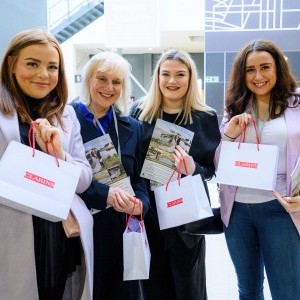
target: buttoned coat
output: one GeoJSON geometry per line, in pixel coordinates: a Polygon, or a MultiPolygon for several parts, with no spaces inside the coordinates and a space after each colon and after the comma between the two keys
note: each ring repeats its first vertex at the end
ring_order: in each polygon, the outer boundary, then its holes
{"type": "MultiPolygon", "coordinates": [[[[0,274],[0,299],[19,300],[33,300],[38,299],[34,250],[34,240],[32,216],[4,205],[0,205],[0,259],[1,263],[0,274]]],[[[80,126],[73,109],[67,106],[63,113],[63,118],[64,130],[62,130],[58,124],[54,124],[60,129],[61,133],[63,148],[66,153],[66,161],[81,166],[82,170],[78,184],[76,189],[76,193],[82,193],[90,184],[92,177],[92,172],[88,162],[85,157],[84,149],[80,133],[80,126]]],[[[80,224],[82,246],[84,250],[87,273],[87,277],[82,279],[85,283],[84,293],[86,299],[92,299],[93,257],[93,238],[92,233],[93,221],[92,217],[81,199],[75,194],[71,209],[80,224]]],[[[20,135],[18,118],[16,112],[11,116],[6,116],[0,113],[0,156],[1,158],[9,142],[13,140],[20,142],[20,135]]],[[[10,166],[14,169],[18,166],[10,166]]]]}
{"type": "MultiPolygon", "coordinates": [[[[138,292],[138,281],[123,281],[123,235],[126,225],[125,214],[118,212],[112,208],[106,209],[109,186],[93,180],[92,184],[81,196],[88,208],[102,211],[94,214],[94,250],[95,254],[94,277],[94,295],[95,299],[137,299],[138,292]]],[[[145,180],[139,176],[141,167],[140,152],[139,144],[141,137],[141,133],[139,123],[131,117],[121,116],[116,112],[117,127],[118,133],[117,135],[114,118],[109,126],[107,132],[110,136],[116,150],[118,150],[118,144],[120,144],[121,158],[123,167],[130,178],[131,184],[137,198],[141,200],[143,204],[143,214],[145,215],[149,208],[149,198],[146,185],[145,180]]],[[[74,108],[81,126],[81,133],[84,143],[100,137],[94,125],[87,121],[82,113],[78,103],[79,99],[75,99],[71,104],[74,108]]]]}

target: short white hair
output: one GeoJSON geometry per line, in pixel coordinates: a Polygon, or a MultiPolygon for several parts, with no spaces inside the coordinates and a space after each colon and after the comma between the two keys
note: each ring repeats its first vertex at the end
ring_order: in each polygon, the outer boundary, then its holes
{"type": "Polygon", "coordinates": [[[115,109],[122,115],[127,115],[129,107],[129,102],[131,95],[131,79],[130,77],[132,68],[128,61],[121,56],[113,52],[101,52],[91,57],[91,58],[85,65],[82,70],[82,80],[81,93],[82,101],[88,106],[91,101],[91,97],[88,82],[90,78],[95,67],[98,66],[98,70],[102,72],[107,70],[111,70],[117,74],[121,77],[123,81],[122,90],[119,98],[114,105],[115,109]]]}

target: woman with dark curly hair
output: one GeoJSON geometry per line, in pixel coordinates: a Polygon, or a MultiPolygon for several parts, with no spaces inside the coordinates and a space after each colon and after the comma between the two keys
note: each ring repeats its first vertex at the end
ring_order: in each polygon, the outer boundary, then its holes
{"type": "MultiPolygon", "coordinates": [[[[239,137],[246,122],[246,143],[256,143],[254,125],[250,120],[255,119],[258,133],[261,144],[277,145],[279,149],[279,159],[276,182],[276,197],[291,195],[291,173],[297,161],[300,151],[300,94],[286,58],[273,42],[265,40],[256,40],[250,42],[243,47],[235,58],[227,90],[225,108],[225,114],[221,127],[223,140],[234,141],[239,137]]],[[[289,212],[276,200],[272,191],[267,191],[233,186],[221,185],[220,191],[222,219],[225,225],[225,235],[229,251],[237,274],[240,299],[264,299],[263,293],[264,271],[266,271],[271,292],[273,299],[294,299],[299,298],[300,292],[300,212],[289,212]]]]}

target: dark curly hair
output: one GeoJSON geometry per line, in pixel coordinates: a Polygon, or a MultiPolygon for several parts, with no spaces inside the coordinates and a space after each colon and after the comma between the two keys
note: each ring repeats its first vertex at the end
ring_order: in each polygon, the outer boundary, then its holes
{"type": "Polygon", "coordinates": [[[227,112],[229,121],[234,116],[245,112],[248,103],[252,97],[252,92],[246,87],[246,63],[248,55],[253,52],[268,52],[273,58],[276,64],[277,80],[275,85],[271,92],[271,102],[272,104],[270,113],[270,117],[273,119],[283,114],[285,110],[289,105],[288,98],[295,95],[295,99],[293,105],[299,105],[300,99],[300,95],[295,92],[297,85],[296,80],[293,75],[290,67],[286,59],[283,54],[276,45],[270,41],[261,39],[258,40],[255,40],[248,43],[240,50],[234,59],[226,92],[225,103],[225,111],[227,112]],[[281,108],[276,112],[277,107],[281,108]]]}

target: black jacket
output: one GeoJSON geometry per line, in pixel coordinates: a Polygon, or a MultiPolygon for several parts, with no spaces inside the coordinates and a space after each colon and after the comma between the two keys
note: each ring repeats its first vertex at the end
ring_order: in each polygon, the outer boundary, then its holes
{"type": "MultiPolygon", "coordinates": [[[[93,181],[89,188],[83,193],[79,195],[85,202],[89,209],[93,208],[101,210],[101,212],[94,214],[94,289],[94,299],[121,299],[126,300],[139,299],[139,285],[138,281],[123,281],[123,234],[126,224],[125,214],[116,211],[112,208],[105,209],[107,204],[107,198],[109,189],[108,185],[93,181]]],[[[130,178],[133,189],[137,198],[143,202],[143,214],[145,215],[149,208],[149,198],[145,180],[139,176],[141,167],[139,157],[139,144],[141,137],[141,128],[139,122],[130,117],[122,117],[117,114],[118,131],[120,146],[122,164],[127,174],[130,178]]],[[[74,108],[81,126],[81,133],[84,143],[88,142],[98,137],[99,135],[95,127],[85,119],[77,102],[70,103],[74,108]]],[[[114,119],[107,130],[116,149],[118,149],[118,144],[114,121],[114,119]]]]}
{"type": "MultiPolygon", "coordinates": [[[[194,159],[196,166],[195,172],[192,175],[200,174],[203,180],[208,195],[209,197],[206,180],[210,180],[215,174],[214,157],[215,151],[220,142],[221,138],[219,129],[217,116],[214,111],[207,112],[197,111],[193,111],[192,114],[193,124],[181,124],[179,125],[195,133],[194,136],[189,153],[194,159]]],[[[198,240],[199,236],[187,233],[184,229],[184,226],[176,227],[161,231],[166,237],[166,247],[168,248],[172,246],[176,235],[175,232],[181,236],[185,242],[187,246],[192,247],[198,240]]],[[[142,122],[143,141],[141,151],[143,160],[145,157],[155,125],[155,121],[150,124],[147,122],[142,122]]],[[[152,221],[157,223],[158,228],[159,227],[154,196],[154,192],[151,192],[148,185],[151,207],[149,218],[152,214],[152,221]]],[[[137,120],[141,112],[140,107],[139,109],[140,100],[136,100],[131,107],[131,116],[137,120]]]]}
{"type": "MultiPolygon", "coordinates": [[[[149,199],[146,187],[145,180],[139,177],[141,166],[141,161],[139,152],[141,136],[141,130],[140,125],[137,121],[130,117],[122,117],[117,114],[117,118],[121,153],[121,158],[123,166],[128,176],[130,176],[131,183],[136,197],[143,202],[143,211],[144,215],[148,211],[149,205],[149,199]]],[[[109,189],[108,185],[93,181],[89,188],[84,193],[80,195],[90,210],[92,208],[101,210],[105,209],[107,204],[106,202],[109,189]]],[[[78,119],[81,125],[81,135],[84,143],[91,141],[99,136],[95,128],[91,123],[87,122],[85,118],[82,114],[78,103],[73,101],[71,104],[74,108],[78,119]]],[[[118,149],[118,142],[114,122],[113,120],[108,129],[108,132],[116,149],[118,149]]]]}

